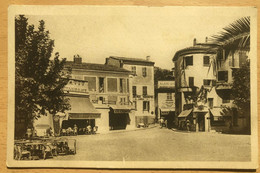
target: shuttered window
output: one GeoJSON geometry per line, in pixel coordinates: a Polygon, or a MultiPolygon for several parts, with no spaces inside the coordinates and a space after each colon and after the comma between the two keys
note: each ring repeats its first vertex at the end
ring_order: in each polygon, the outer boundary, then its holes
{"type": "Polygon", "coordinates": [[[228,71],[219,71],[218,74],[218,81],[220,81],[227,82],[228,80],[228,71]]]}

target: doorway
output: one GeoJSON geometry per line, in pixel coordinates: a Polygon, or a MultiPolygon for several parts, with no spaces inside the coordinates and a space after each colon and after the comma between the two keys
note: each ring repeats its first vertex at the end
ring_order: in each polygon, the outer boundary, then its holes
{"type": "Polygon", "coordinates": [[[198,113],[198,121],[199,131],[205,131],[205,113],[198,113]]]}

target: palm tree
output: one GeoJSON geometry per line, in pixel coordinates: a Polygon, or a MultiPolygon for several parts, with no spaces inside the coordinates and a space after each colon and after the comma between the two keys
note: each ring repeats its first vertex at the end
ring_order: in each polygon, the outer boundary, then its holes
{"type": "Polygon", "coordinates": [[[210,41],[214,46],[210,48],[209,48],[208,52],[216,52],[216,56],[212,56],[210,59],[210,65],[208,71],[209,74],[210,69],[213,68],[213,72],[216,76],[218,70],[221,65],[222,62],[219,60],[223,59],[226,60],[226,59],[230,53],[234,53],[241,50],[246,51],[250,51],[250,17],[248,16],[237,20],[224,28],[222,29],[224,30],[215,35],[211,36],[210,41]]]}
{"type": "Polygon", "coordinates": [[[211,41],[217,45],[214,49],[217,50],[217,58],[220,58],[220,56],[223,56],[223,50],[225,50],[225,55],[224,57],[225,59],[230,52],[235,52],[240,50],[244,50],[249,51],[250,49],[250,17],[248,16],[237,20],[226,27],[221,32],[217,34],[212,36],[211,41]]]}

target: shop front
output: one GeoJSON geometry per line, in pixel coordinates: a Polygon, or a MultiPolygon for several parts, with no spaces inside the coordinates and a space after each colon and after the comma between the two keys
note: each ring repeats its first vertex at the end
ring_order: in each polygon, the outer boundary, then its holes
{"type": "Polygon", "coordinates": [[[182,130],[186,130],[188,129],[187,125],[190,126],[194,125],[193,124],[192,111],[192,109],[188,109],[190,110],[185,110],[181,112],[178,116],[178,129],[182,130]],[[186,123],[189,121],[190,124],[186,123]]]}
{"type": "Polygon", "coordinates": [[[223,115],[223,113],[222,108],[212,108],[214,109],[210,109],[210,119],[211,119],[210,123],[211,127],[211,131],[218,132],[228,132],[232,127],[232,119],[231,115],[223,115]]]}
{"type": "Polygon", "coordinates": [[[70,96],[68,97],[70,101],[71,109],[67,114],[68,116],[66,120],[65,118],[62,122],[62,129],[74,128],[76,125],[80,134],[85,128],[90,125],[91,127],[92,128],[96,126],[98,126],[98,124],[96,124],[96,119],[99,119],[101,116],[102,115],[98,112],[90,101],[88,97],[84,96],[80,96],[79,95],[75,96],[70,96]]]}
{"type": "Polygon", "coordinates": [[[129,114],[131,110],[131,108],[129,106],[125,105],[116,105],[114,106],[110,106],[109,117],[109,124],[110,130],[113,130],[126,129],[127,125],[130,125],[130,118],[129,114]]]}
{"type": "Polygon", "coordinates": [[[167,122],[167,126],[168,128],[172,128],[174,124],[174,121],[175,109],[169,108],[161,108],[160,111],[160,118],[161,118],[165,119],[163,120],[167,122]]]}
{"type": "Polygon", "coordinates": [[[210,127],[211,129],[210,122],[210,116],[208,108],[205,106],[198,106],[194,108],[193,113],[193,118],[196,125],[196,132],[200,132],[198,131],[205,132],[210,132],[210,127]]]}

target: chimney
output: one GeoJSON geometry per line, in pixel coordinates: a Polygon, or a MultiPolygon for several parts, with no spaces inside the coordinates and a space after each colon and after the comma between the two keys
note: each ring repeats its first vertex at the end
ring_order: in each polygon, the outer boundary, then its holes
{"type": "Polygon", "coordinates": [[[194,47],[197,43],[196,42],[196,38],[195,37],[193,41],[193,45],[194,47]]]}
{"type": "Polygon", "coordinates": [[[208,41],[208,37],[205,38],[205,43],[209,42],[208,41]]]}
{"type": "Polygon", "coordinates": [[[146,56],[146,60],[149,61],[150,61],[150,56],[146,56]]]}
{"type": "Polygon", "coordinates": [[[82,58],[78,55],[74,55],[74,63],[79,64],[83,63],[82,62],[82,58]]]}

